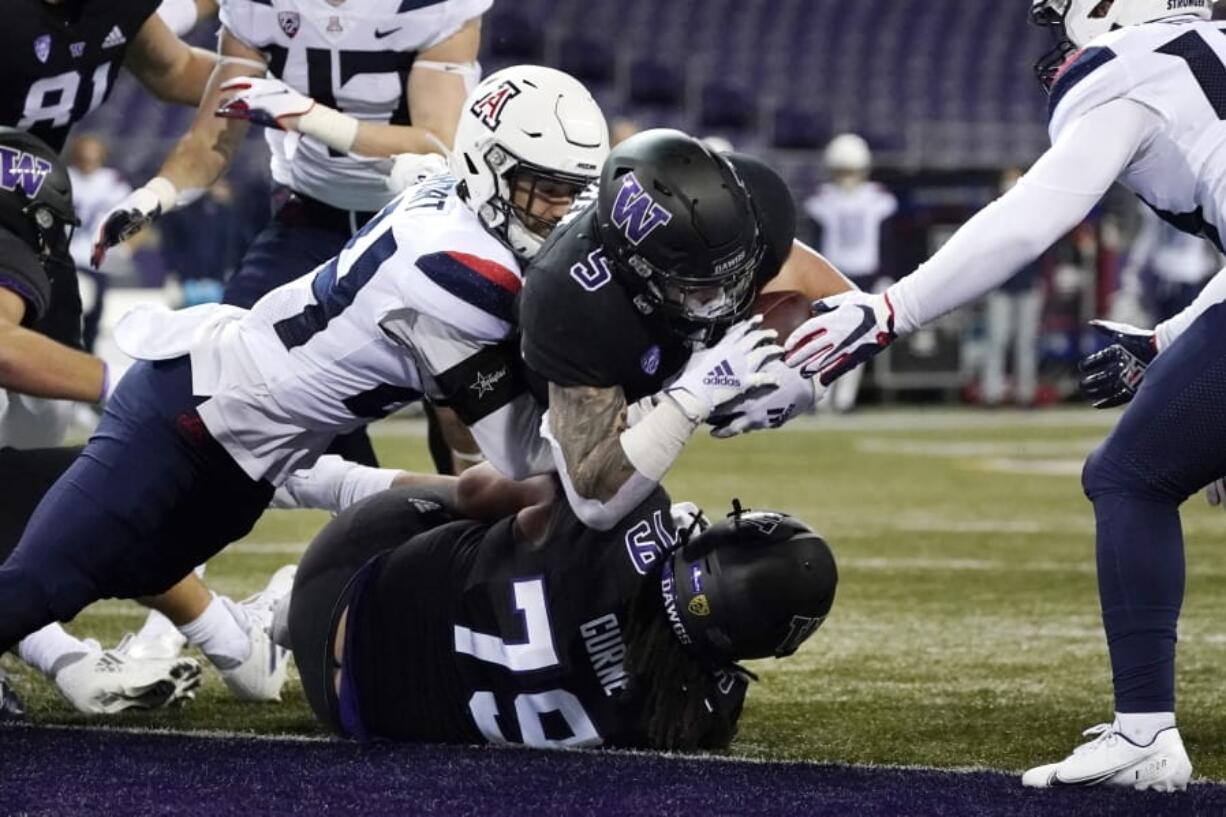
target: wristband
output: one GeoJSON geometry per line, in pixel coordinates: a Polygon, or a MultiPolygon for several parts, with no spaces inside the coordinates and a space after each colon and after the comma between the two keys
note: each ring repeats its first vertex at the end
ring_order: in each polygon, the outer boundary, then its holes
{"type": "Polygon", "coordinates": [[[177,188],[170,180],[162,176],[157,176],[149,180],[144,186],[144,189],[153,195],[157,200],[162,214],[168,213],[177,206],[179,194],[177,188]]]}
{"type": "Polygon", "coordinates": [[[620,435],[620,442],[627,460],[638,473],[655,482],[659,482],[671,467],[698,426],[698,422],[691,419],[685,410],[672,399],[665,399],[635,424],[620,435]]]}
{"type": "Polygon", "coordinates": [[[346,154],[350,153],[357,136],[360,123],[357,119],[326,106],[316,103],[304,114],[299,117],[296,129],[302,134],[314,138],[333,149],[346,154]]]}

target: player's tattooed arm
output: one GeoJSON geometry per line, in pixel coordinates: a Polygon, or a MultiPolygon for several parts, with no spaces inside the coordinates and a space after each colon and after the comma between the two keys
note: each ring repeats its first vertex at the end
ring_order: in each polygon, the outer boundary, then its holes
{"type": "Polygon", "coordinates": [[[566,470],[574,490],[583,498],[605,502],[611,500],[636,472],[621,445],[621,434],[626,430],[628,406],[622,388],[561,387],[551,383],[549,387],[549,417],[550,431],[564,457],[566,470]]]}

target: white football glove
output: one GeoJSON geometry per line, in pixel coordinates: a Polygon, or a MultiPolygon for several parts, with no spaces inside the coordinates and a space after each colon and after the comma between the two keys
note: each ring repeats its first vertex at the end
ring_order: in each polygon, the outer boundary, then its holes
{"type": "Polygon", "coordinates": [[[433,176],[447,171],[448,167],[446,159],[438,154],[416,154],[406,153],[392,156],[393,163],[387,182],[387,186],[390,192],[397,195],[408,188],[418,184],[433,176]]]}
{"type": "Polygon", "coordinates": [[[118,204],[105,214],[95,235],[90,262],[95,269],[101,265],[109,249],[132,237],[175,206],[178,195],[176,187],[167,179],[159,176],[152,179],[144,186],[133,191],[118,204]]]}
{"type": "Polygon", "coordinates": [[[874,294],[853,290],[814,302],[814,317],[804,323],[793,332],[785,344],[785,359],[788,365],[799,369],[803,377],[819,377],[821,385],[826,386],[839,377],[882,351],[895,339],[893,308],[886,293],[874,294]]]}
{"type": "Polygon", "coordinates": [[[707,422],[712,426],[711,435],[716,438],[724,439],[758,430],[778,428],[795,416],[812,410],[826,389],[818,380],[804,377],[799,370],[789,366],[781,360],[773,360],[763,368],[763,372],[774,374],[778,378],[779,388],[764,394],[743,396],[717,408],[707,422]]]}
{"type": "Polygon", "coordinates": [[[294,90],[277,78],[237,77],[223,83],[219,90],[232,94],[218,108],[216,115],[223,118],[246,120],[262,126],[285,130],[297,130],[284,121],[286,117],[306,115],[316,104],[314,100],[294,90]]]}
{"type": "Polygon", "coordinates": [[[690,421],[699,424],[707,420],[716,408],[748,393],[760,390],[772,390],[778,387],[778,374],[762,371],[768,362],[779,358],[783,350],[773,342],[778,334],[773,330],[759,328],[763,317],[757,315],[733,326],[716,345],[693,354],[682,373],[663,393],[673,400],[690,421]]]}
{"type": "Polygon", "coordinates": [[[357,119],[327,106],[323,105],[293,89],[282,81],[274,78],[239,77],[227,81],[220,86],[221,90],[234,93],[220,105],[216,113],[218,117],[243,120],[267,127],[296,132],[312,137],[338,152],[348,153],[352,150],[360,125],[357,119]]]}

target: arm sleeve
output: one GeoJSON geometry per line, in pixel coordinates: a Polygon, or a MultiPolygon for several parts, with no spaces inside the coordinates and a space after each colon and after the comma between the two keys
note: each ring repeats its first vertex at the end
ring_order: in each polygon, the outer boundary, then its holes
{"type": "Polygon", "coordinates": [[[1158,325],[1155,329],[1157,345],[1159,352],[1163,351],[1172,343],[1202,314],[1211,307],[1226,300],[1226,268],[1216,274],[1205,286],[1190,305],[1177,315],[1158,325]]]}
{"type": "Polygon", "coordinates": [[[895,311],[895,330],[904,335],[996,288],[1080,223],[1162,124],[1157,114],[1136,102],[1120,98],[1092,110],[1063,130],[1059,138],[1018,184],[967,222],[928,262],[886,291],[895,311]]]}

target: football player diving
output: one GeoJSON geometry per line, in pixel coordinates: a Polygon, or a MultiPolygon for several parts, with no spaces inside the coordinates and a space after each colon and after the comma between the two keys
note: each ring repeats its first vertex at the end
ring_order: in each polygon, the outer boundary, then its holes
{"type": "MultiPolygon", "coordinates": [[[[1083,220],[1112,184],[1120,181],[1172,225],[1212,241],[1221,250],[1226,218],[1226,35],[1211,19],[1210,0],[1034,0],[1031,18],[1056,32],[1057,47],[1036,66],[1049,95],[1051,147],[1014,188],[971,219],[930,260],[882,294],[855,293],[814,305],[818,314],[787,339],[787,362],[826,384],[881,351],[893,341],[995,288],[1083,220]]],[[[1218,274],[1188,311],[1149,332],[1105,323],[1098,327],[1115,342],[1108,350],[1087,360],[1086,390],[1100,406],[1132,401],[1112,432],[1084,463],[1083,487],[1095,510],[1099,593],[1114,682],[1114,721],[1086,730],[1093,738],[1064,760],[1027,770],[1021,782],[1035,787],[1106,784],[1167,791],[1185,789],[1193,770],[1175,721],[1175,644],[1186,570],[1179,507],[1191,495],[1226,472],[1226,444],[1220,432],[1226,413],[1219,389],[1226,371],[1226,276],[1218,274]]]]}
{"type": "Polygon", "coordinates": [[[751,674],[736,665],[737,660],[789,656],[822,624],[834,600],[838,572],[829,546],[803,522],[785,514],[740,510],[709,527],[695,505],[673,505],[660,486],[610,530],[598,531],[582,524],[557,490],[553,475],[514,483],[481,465],[458,478],[426,477],[429,482],[386,491],[343,512],[318,534],[301,561],[288,611],[277,610],[287,626],[306,696],[321,723],[351,738],[427,742],[519,744],[545,748],[614,746],[677,750],[725,748],[734,736],[751,674]]]}
{"type": "MultiPolygon", "coordinates": [[[[60,444],[69,416],[62,401],[95,402],[105,398],[114,381],[102,360],[81,351],[81,304],[75,268],[69,255],[58,246],[64,228],[76,223],[67,179],[56,155],[63,146],[73,124],[107,101],[122,66],[150,92],[161,100],[197,105],[217,57],[184,44],[156,14],[157,0],[135,2],[63,0],[19,0],[10,6],[0,42],[0,124],[6,127],[2,150],[0,245],[5,249],[0,264],[0,389],[0,453],[6,497],[0,522],[12,541],[41,495],[72,458],[73,451],[43,448],[60,444]],[[31,134],[24,138],[9,127],[31,134]]],[[[193,662],[143,663],[112,654],[105,657],[95,644],[81,642],[54,624],[22,641],[20,656],[49,677],[76,708],[93,713],[159,705],[184,694],[193,681],[193,662]],[[152,694],[160,681],[167,694],[152,694]]],[[[0,710],[14,712],[21,709],[0,671],[0,710]]]]}
{"type": "MultiPolygon", "coordinates": [[[[173,312],[152,306],[133,310],[116,327],[116,341],[138,361],[121,380],[84,452],[42,500],[13,552],[0,567],[0,651],[47,622],[70,619],[92,601],[107,597],[139,598],[161,593],[252,527],[279,486],[316,461],[337,434],[349,432],[424,396],[455,409],[498,470],[514,478],[552,470],[550,452],[538,435],[541,411],[519,375],[512,303],[521,285],[520,258],[530,258],[582,189],[593,182],[609,150],[605,118],[582,84],[555,70],[522,65],[494,74],[473,91],[460,124],[452,174],[440,173],[409,189],[368,222],[338,256],[305,277],[271,291],[249,310],[216,303],[173,312]]],[[[205,604],[213,643],[235,644],[234,662],[261,657],[276,665],[277,652],[254,653],[255,645],[267,643],[268,620],[237,617],[216,599],[205,604]]],[[[223,666],[202,642],[206,656],[223,666]]]]}
{"type": "Polygon", "coordinates": [[[815,388],[781,362],[773,331],[760,329],[748,313],[761,290],[797,290],[816,298],[848,290],[852,285],[813,250],[794,240],[796,211],[784,180],[759,160],[741,154],[720,154],[679,131],[650,129],[619,143],[605,164],[594,199],[570,215],[529,267],[520,304],[522,352],[538,396],[550,406],[541,432],[549,440],[568,500],[581,522],[601,531],[612,527],[653,492],[694,431],[708,421],[720,437],[779,425],[816,404],[815,388]]]}

